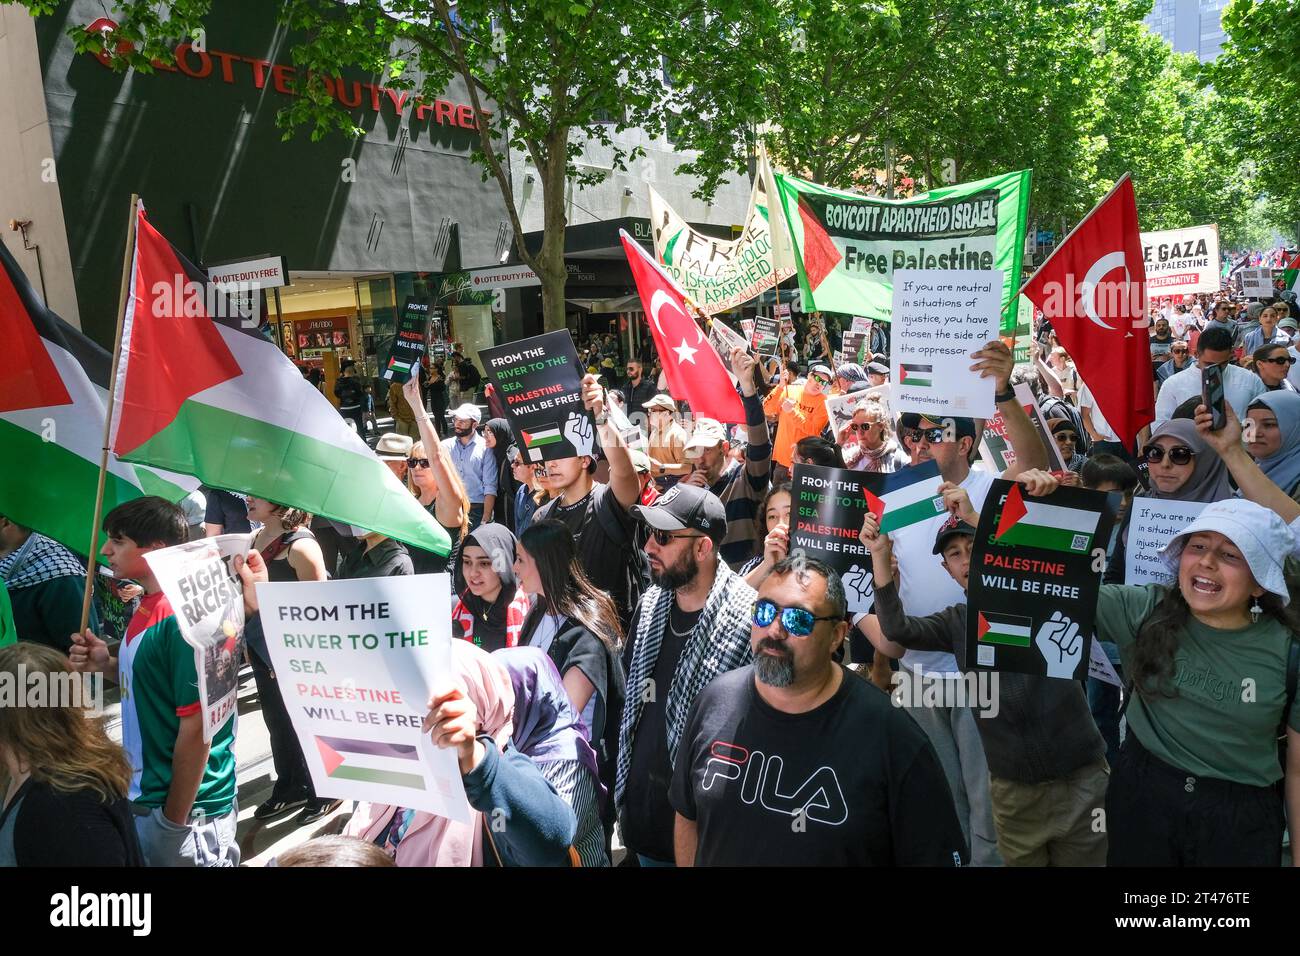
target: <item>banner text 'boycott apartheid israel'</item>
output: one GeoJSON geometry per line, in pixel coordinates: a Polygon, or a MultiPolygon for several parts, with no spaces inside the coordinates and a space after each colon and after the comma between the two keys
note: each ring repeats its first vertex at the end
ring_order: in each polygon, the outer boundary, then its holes
{"type": "Polygon", "coordinates": [[[1021,273],[1031,172],[1024,170],[966,184],[937,189],[908,200],[892,201],[836,190],[790,176],[775,176],[795,251],[805,311],[821,310],[862,315],[878,320],[891,319],[894,272],[899,269],[952,269],[1001,270],[1004,276],[1001,299],[1002,333],[1011,334],[1016,322],[1015,298],[1021,273]]]}

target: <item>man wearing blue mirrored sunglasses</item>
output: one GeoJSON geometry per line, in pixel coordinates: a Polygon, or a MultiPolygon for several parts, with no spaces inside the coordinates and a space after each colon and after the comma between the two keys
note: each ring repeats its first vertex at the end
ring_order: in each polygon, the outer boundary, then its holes
{"type": "Polygon", "coordinates": [[[676,813],[675,848],[677,865],[771,865],[794,866],[879,865],[963,865],[968,851],[937,753],[920,727],[882,692],[832,659],[847,637],[846,598],[840,576],[825,563],[797,552],[777,564],[761,585],[752,609],[750,642],[755,662],[717,677],[697,697],[681,740],[669,796],[676,813]]]}

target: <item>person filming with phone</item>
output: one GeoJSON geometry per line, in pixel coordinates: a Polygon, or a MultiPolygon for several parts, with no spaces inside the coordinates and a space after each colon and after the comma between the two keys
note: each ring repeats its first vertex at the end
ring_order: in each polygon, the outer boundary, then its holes
{"type": "Polygon", "coordinates": [[[1202,371],[1217,366],[1221,371],[1223,396],[1234,409],[1247,409],[1252,401],[1267,389],[1257,375],[1232,363],[1234,346],[1232,333],[1222,328],[1208,326],[1197,341],[1197,364],[1171,376],[1161,386],[1157,397],[1153,427],[1173,418],[1176,409],[1190,398],[1203,394],[1202,371]]]}

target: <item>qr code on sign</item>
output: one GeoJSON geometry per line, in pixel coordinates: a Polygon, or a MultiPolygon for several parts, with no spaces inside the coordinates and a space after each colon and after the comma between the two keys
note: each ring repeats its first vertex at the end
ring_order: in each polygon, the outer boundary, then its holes
{"type": "Polygon", "coordinates": [[[967,406],[967,400],[965,396],[956,396],[952,398],[952,406],[958,409],[965,409],[967,406]]]}
{"type": "Polygon", "coordinates": [[[1077,534],[1072,537],[1071,549],[1077,551],[1082,551],[1086,550],[1088,542],[1088,536],[1081,534],[1077,534]]]}
{"type": "Polygon", "coordinates": [[[977,663],[981,666],[993,666],[995,662],[995,648],[991,646],[982,645],[977,648],[977,663]]]}

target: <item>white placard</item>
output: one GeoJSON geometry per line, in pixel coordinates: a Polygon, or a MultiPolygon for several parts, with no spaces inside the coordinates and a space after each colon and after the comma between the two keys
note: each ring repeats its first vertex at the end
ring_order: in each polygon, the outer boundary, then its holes
{"type": "Polygon", "coordinates": [[[824,401],[835,442],[839,442],[843,428],[854,420],[855,414],[859,411],[875,404],[881,408],[887,421],[893,422],[889,401],[890,386],[886,384],[843,395],[830,396],[824,401]]]}
{"type": "Polygon", "coordinates": [[[1133,498],[1126,544],[1125,584],[1140,585],[1152,583],[1172,584],[1175,580],[1158,554],[1160,548],[1179,533],[1207,507],[1207,503],[1145,498],[1133,498]]]}
{"type": "Polygon", "coordinates": [[[1109,659],[1104,649],[1100,646],[1100,642],[1095,637],[1090,642],[1090,655],[1088,665],[1088,676],[1111,684],[1117,687],[1123,687],[1122,682],[1109,659]]]}
{"type": "Polygon", "coordinates": [[[242,583],[230,563],[234,555],[247,556],[251,538],[245,534],[224,534],[154,551],[145,555],[145,560],[173,611],[182,637],[194,650],[204,736],[206,742],[235,714],[237,707],[238,675],[241,664],[245,618],[242,583]]]}
{"type": "Polygon", "coordinates": [[[1181,229],[1141,233],[1148,294],[1153,297],[1176,296],[1201,292],[1218,292],[1221,286],[1218,227],[1212,224],[1181,229]]]}
{"type": "Polygon", "coordinates": [[[451,654],[450,583],[446,573],[320,582],[262,583],[257,590],[266,642],[289,716],[300,742],[318,796],[360,800],[420,810],[468,823],[470,815],[455,751],[436,747],[421,727],[429,699],[454,685],[451,654]]]}
{"type": "Polygon", "coordinates": [[[267,256],[211,266],[207,269],[209,281],[221,291],[242,292],[252,289],[269,289],[287,286],[289,282],[284,256],[267,256]]]}
{"type": "Polygon", "coordinates": [[[869,337],[872,330],[873,320],[869,318],[860,316],[853,316],[851,322],[850,331],[867,335],[869,337]]]}
{"type": "Polygon", "coordinates": [[[1003,274],[1001,270],[896,270],[894,274],[892,316],[893,346],[890,361],[895,411],[922,413],[931,418],[946,416],[990,418],[995,414],[994,379],[970,371],[971,355],[999,336],[1003,274]]]}
{"type": "Polygon", "coordinates": [[[1271,268],[1245,268],[1240,271],[1242,286],[1242,294],[1247,297],[1261,299],[1273,297],[1275,290],[1273,284],[1271,268]]]}

